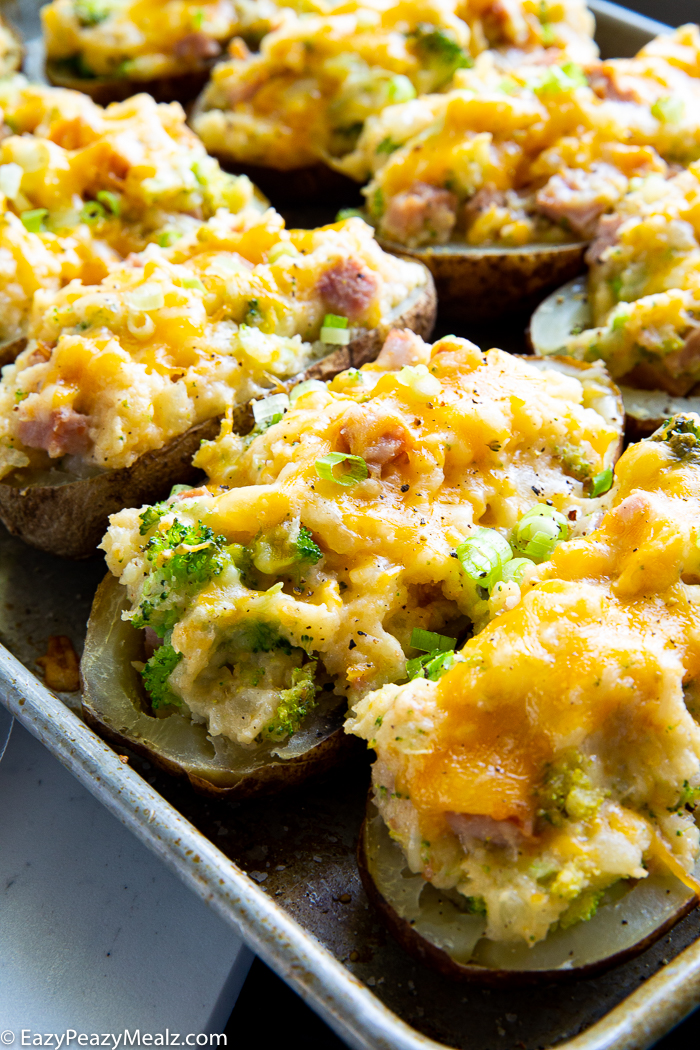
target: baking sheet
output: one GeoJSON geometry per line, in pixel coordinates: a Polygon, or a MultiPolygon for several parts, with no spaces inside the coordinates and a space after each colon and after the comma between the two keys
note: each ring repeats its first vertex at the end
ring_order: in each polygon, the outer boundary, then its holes
{"type": "MultiPolygon", "coordinates": [[[[527,1050],[564,1043],[569,1050],[629,1050],[649,1045],[698,1003],[700,991],[700,915],[691,914],[643,956],[600,977],[563,986],[498,991],[449,983],[411,960],[389,937],[364,897],[353,857],[369,778],[369,759],[359,742],[348,762],[327,776],[279,798],[234,804],[205,801],[131,754],[125,764],[76,717],[76,694],[59,697],[46,690],[34,674],[50,634],[68,634],[80,652],[92,596],[105,568],[100,558],[73,565],[34,551],[4,533],[0,537],[0,642],[0,699],[109,808],[244,936],[250,945],[315,1007],[350,1046],[415,1050],[442,1045],[473,1050],[505,1047],[527,1050]]],[[[634,52],[659,25],[601,2],[596,5],[605,53],[629,53],[634,52]]],[[[460,333],[516,351],[524,348],[521,326],[460,333]]],[[[22,8],[25,32],[36,28],[34,3],[22,8]]]]}

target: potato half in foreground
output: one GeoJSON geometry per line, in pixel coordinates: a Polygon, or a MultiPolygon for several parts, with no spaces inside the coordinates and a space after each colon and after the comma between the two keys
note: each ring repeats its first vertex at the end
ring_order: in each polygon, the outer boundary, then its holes
{"type": "MultiPolygon", "coordinates": [[[[356,703],[346,730],[365,739],[378,755],[372,772],[375,812],[370,811],[360,852],[364,880],[403,945],[447,974],[494,983],[592,974],[645,948],[698,901],[700,885],[695,873],[700,847],[694,812],[700,793],[700,416],[676,416],[648,440],[630,447],[618,462],[605,516],[592,534],[563,542],[523,584],[515,602],[447,661],[432,660],[406,685],[387,685],[356,703]]],[[[510,539],[515,548],[537,540],[521,520],[510,539]]]]}
{"type": "Polygon", "coordinates": [[[152,244],[142,255],[115,267],[100,285],[86,287],[76,281],[57,293],[38,295],[30,344],[0,380],[0,517],[7,527],[36,547],[71,558],[92,554],[105,529],[108,515],[122,507],[163,498],[173,484],[194,478],[190,460],[203,438],[215,436],[223,412],[234,407],[236,425],[250,430],[248,401],[292,377],[327,377],[376,357],[389,330],[397,323],[429,336],[435,316],[435,295],[431,277],[423,267],[382,253],[367,226],[357,219],[315,231],[284,231],[279,216],[241,232],[225,212],[165,252],[152,244]]]}
{"type": "MultiPolygon", "coordinates": [[[[565,354],[580,360],[604,359],[613,372],[622,377],[619,386],[626,414],[626,432],[629,439],[638,440],[651,434],[669,417],[677,413],[700,412],[700,396],[680,397],[664,389],[641,389],[629,382],[640,377],[631,370],[636,367],[630,356],[634,346],[640,354],[644,345],[635,342],[640,338],[648,343],[643,331],[646,326],[657,348],[657,357],[679,356],[685,343],[696,343],[697,324],[687,309],[693,306],[691,293],[676,289],[623,305],[615,311],[608,326],[593,329],[587,277],[578,277],[548,296],[532,315],[529,327],[529,339],[535,353],[541,356],[565,354]],[[674,346],[669,346],[669,339],[674,339],[674,346]]],[[[648,348],[644,356],[647,362],[654,361],[654,356],[648,348]]],[[[655,382],[664,381],[655,373],[655,382]]]]}
{"type": "Polygon", "coordinates": [[[86,717],[112,740],[150,750],[154,761],[218,792],[272,790],[328,761],[343,737],[340,721],[318,723],[385,682],[403,680],[417,659],[421,667],[436,638],[453,645],[518,593],[518,580],[551,552],[561,534],[586,532],[601,512],[595,484],[604,489],[619,447],[620,421],[615,393],[601,369],[546,363],[540,368],[496,350],[485,355],[465,340],[443,339],[431,348],[410,330],[391,333],[376,363],[344,372],[328,385],[304,382],[288,395],[278,395],[258,403],[266,413],[251,436],[234,436],[228,422],[217,441],[205,444],[195,461],[211,476],[207,487],[175,493],[165,504],[115,513],[102,545],[114,577],[103,584],[93,610],[83,664],[86,717]],[[491,548],[508,545],[501,534],[528,514],[548,517],[549,539],[520,558],[508,583],[487,580],[470,538],[487,536],[491,548]]]}

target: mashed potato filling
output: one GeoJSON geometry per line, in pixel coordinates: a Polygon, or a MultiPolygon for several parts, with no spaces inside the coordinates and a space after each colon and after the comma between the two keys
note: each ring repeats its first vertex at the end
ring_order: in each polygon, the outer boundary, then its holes
{"type": "Polygon", "coordinates": [[[143,453],[158,448],[200,421],[211,419],[269,389],[272,380],[290,378],[333,350],[322,327],[327,311],[348,325],[348,337],[385,324],[393,309],[424,290],[427,278],[421,265],[386,255],[377,246],[370,227],[357,218],[314,231],[285,231],[275,212],[266,223],[241,231],[225,212],[166,252],[152,245],[140,255],[116,266],[100,285],[87,286],[76,280],[57,292],[37,291],[29,345],[12,365],[5,367],[0,386],[0,477],[19,467],[44,468],[65,457],[77,457],[84,465],[111,470],[129,466],[143,453]]]}
{"type": "Polygon", "coordinates": [[[194,231],[222,209],[236,215],[241,229],[261,221],[266,207],[247,178],[225,175],[186,125],[180,105],[158,105],[146,94],[103,109],[80,93],[30,84],[20,75],[0,82],[0,107],[5,125],[13,132],[0,142],[0,341],[10,341],[26,335],[33,294],[39,287],[53,292],[75,277],[89,284],[101,282],[113,263],[153,241],[165,246],[194,231]]]}
{"type": "MultiPolygon", "coordinates": [[[[136,626],[152,628],[162,641],[143,673],[154,706],[182,705],[211,730],[243,744],[291,732],[325,691],[354,701],[382,685],[405,678],[424,644],[422,632],[439,632],[453,643],[520,595],[517,573],[507,584],[465,567],[459,551],[473,536],[502,548],[524,515],[536,508],[569,522],[572,534],[590,529],[600,506],[583,474],[606,469],[616,455],[619,427],[595,410],[607,393],[595,375],[587,383],[493,349],[485,354],[466,341],[449,336],[430,347],[408,330],[391,333],[376,363],[343,373],[326,386],[308,382],[292,391],[292,406],[282,418],[269,418],[245,439],[224,428],[219,440],[205,444],[195,460],[211,477],[206,488],[179,494],[157,507],[124,510],[113,516],[103,543],[109,568],[127,589],[129,606],[124,615],[136,626]]],[[[524,573],[534,568],[526,557],[517,564],[524,573]]]]}
{"type": "Polygon", "coordinates": [[[457,654],[459,661],[438,680],[417,679],[404,686],[391,684],[357,702],[346,729],[367,740],[378,756],[373,775],[375,801],[411,869],[441,889],[455,889],[486,915],[489,939],[533,943],[544,938],[555,923],[563,927],[592,915],[605,888],[621,879],[642,879],[654,866],[670,870],[698,890],[690,874],[698,854],[698,831],[691,812],[700,794],[700,737],[697,683],[700,666],[700,417],[674,417],[650,440],[631,446],[619,461],[606,515],[594,533],[562,543],[524,585],[519,603],[494,619],[457,654]]]}
{"type": "Polygon", "coordinates": [[[412,247],[456,240],[472,244],[520,245],[538,242],[587,240],[594,236],[600,218],[610,212],[630,188],[630,180],[658,172],[661,179],[670,173],[669,164],[691,164],[700,154],[700,33],[697,27],[686,26],[647,45],[635,58],[580,65],[565,57],[548,66],[522,58],[511,67],[491,51],[481,55],[472,70],[458,69],[447,91],[388,108],[367,120],[354,149],[336,165],[357,179],[374,176],[365,190],[370,215],[384,237],[412,247]]]}

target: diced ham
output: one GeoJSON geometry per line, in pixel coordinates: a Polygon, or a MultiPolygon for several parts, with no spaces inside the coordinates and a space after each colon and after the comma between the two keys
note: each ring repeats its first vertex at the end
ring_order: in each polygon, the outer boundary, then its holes
{"type": "Polygon", "coordinates": [[[685,374],[695,383],[700,364],[700,326],[692,328],[686,337],[682,348],[666,356],[663,363],[670,373],[677,375],[685,374]]]}
{"type": "Polygon", "coordinates": [[[317,284],[317,291],[331,312],[346,317],[351,321],[357,320],[366,310],[377,293],[378,284],[377,277],[363,264],[351,259],[345,259],[336,263],[322,274],[317,284]]]}
{"type": "Polygon", "coordinates": [[[170,496],[166,502],[170,505],[186,499],[197,498],[202,496],[209,495],[209,489],[205,486],[200,486],[200,487],[190,489],[176,493],[170,496]]]}
{"type": "Polygon", "coordinates": [[[588,249],[585,256],[585,262],[590,266],[602,262],[605,251],[617,242],[617,233],[623,221],[621,216],[613,214],[601,216],[596,229],[595,236],[588,249]]]}
{"type": "Polygon", "coordinates": [[[510,820],[496,820],[486,815],[470,815],[450,812],[446,814],[448,823],[454,833],[458,835],[463,846],[468,849],[470,839],[475,839],[481,842],[488,842],[497,846],[506,846],[516,849],[522,844],[525,832],[510,820]]]}
{"type": "Polygon", "coordinates": [[[220,56],[221,48],[219,43],[201,32],[193,32],[176,41],[173,47],[173,53],[174,57],[189,63],[196,63],[220,56]]]}
{"type": "Polygon", "coordinates": [[[359,415],[350,408],[340,432],[340,444],[346,446],[350,454],[362,456],[374,476],[379,475],[383,467],[406,450],[410,438],[404,427],[397,423],[389,423],[378,420],[373,432],[372,421],[368,417],[359,415]]]}
{"type": "Polygon", "coordinates": [[[53,409],[47,417],[26,416],[17,421],[17,434],[20,441],[29,448],[45,449],[51,458],[58,458],[68,454],[74,455],[84,453],[89,446],[89,417],[77,412],[69,407],[65,406],[58,409],[53,409]]]}
{"type": "Polygon", "coordinates": [[[403,367],[428,362],[430,349],[423,339],[410,329],[393,329],[388,335],[376,360],[381,368],[389,370],[399,370],[403,367]]]}
{"type": "Polygon", "coordinates": [[[639,102],[640,98],[635,88],[635,81],[614,67],[603,66],[595,69],[588,76],[589,85],[599,98],[611,101],[624,102],[639,102]]]}
{"type": "Polygon", "coordinates": [[[44,363],[50,359],[51,355],[51,347],[47,344],[38,340],[36,345],[30,354],[27,362],[27,366],[30,367],[37,364],[44,363]]]}
{"type": "Polygon", "coordinates": [[[626,191],[628,184],[627,179],[611,165],[603,164],[594,165],[589,172],[578,169],[566,169],[562,175],[554,174],[536,196],[536,206],[541,213],[553,221],[569,227],[575,234],[583,239],[588,239],[594,235],[599,217],[610,207],[616,203],[626,191]]]}
{"type": "Polygon", "coordinates": [[[370,468],[375,467],[379,469],[398,456],[406,448],[406,434],[403,428],[395,427],[376,437],[363,451],[363,457],[370,468]]]}
{"type": "Polygon", "coordinates": [[[384,236],[405,244],[444,243],[448,241],[456,222],[458,200],[456,195],[447,189],[436,187],[423,182],[414,182],[410,189],[391,198],[382,221],[381,229],[384,236]]]}
{"type": "Polygon", "coordinates": [[[469,201],[464,205],[464,215],[467,228],[484,212],[488,211],[493,206],[503,206],[505,203],[505,195],[494,186],[490,184],[479,189],[469,201]]]}

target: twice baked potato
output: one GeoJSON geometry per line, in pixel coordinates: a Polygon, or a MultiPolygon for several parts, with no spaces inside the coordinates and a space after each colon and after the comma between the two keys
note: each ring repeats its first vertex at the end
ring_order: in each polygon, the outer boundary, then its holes
{"type": "MultiPolygon", "coordinates": [[[[520,360],[495,350],[484,355],[470,343],[450,337],[429,347],[414,333],[404,330],[391,333],[376,363],[342,373],[328,385],[305,382],[291,391],[286,415],[283,395],[258,403],[256,431],[244,438],[234,433],[229,419],[217,441],[205,443],[194,461],[210,475],[206,486],[175,493],[166,503],[114,513],[102,544],[113,579],[103,584],[93,612],[83,665],[86,716],[112,739],[153,749],[153,760],[227,793],[252,790],[253,781],[242,782],[239,760],[256,765],[267,791],[292,755],[297,731],[320,727],[307,719],[320,700],[323,716],[383,683],[405,678],[408,660],[437,630],[458,636],[487,621],[507,594],[491,593],[479,572],[467,568],[455,553],[473,534],[497,531],[477,526],[482,519],[501,526],[546,498],[563,510],[572,530],[585,532],[599,512],[600,500],[591,488],[591,473],[609,471],[619,448],[620,422],[614,390],[600,369],[520,360]],[[189,718],[198,723],[191,746],[182,744],[189,718]]],[[[336,719],[316,754],[299,757],[293,776],[306,775],[318,760],[326,761],[343,734],[336,719]]]]}
{"type": "Polygon", "coordinates": [[[0,249],[4,261],[0,278],[0,340],[3,364],[12,359],[27,333],[34,292],[42,289],[54,292],[74,278],[93,285],[104,279],[111,265],[152,241],[166,246],[179,238],[191,236],[221,208],[231,213],[231,221],[242,230],[262,220],[268,205],[246,178],[225,175],[186,125],[180,106],[158,106],[145,94],[102,110],[83,94],[28,83],[21,75],[0,81],[0,103],[7,128],[0,144],[0,249]]]}
{"type": "MultiPolygon", "coordinates": [[[[406,685],[388,685],[355,703],[347,727],[378,753],[373,772],[375,814],[369,816],[361,849],[363,877],[403,944],[448,974],[487,982],[585,976],[641,950],[698,902],[700,837],[693,813],[700,795],[699,618],[696,598],[700,584],[700,416],[676,416],[648,440],[629,447],[618,462],[603,521],[589,535],[558,544],[549,558],[522,584],[514,602],[448,659],[433,656],[406,685]]],[[[505,578],[510,558],[533,540],[533,519],[526,514],[514,528],[498,573],[505,578]]],[[[489,556],[489,544],[482,538],[479,553],[489,556]]]]}
{"type": "Polygon", "coordinates": [[[435,316],[435,293],[429,273],[421,266],[383,253],[373,239],[371,229],[356,218],[317,231],[284,231],[279,215],[241,232],[224,212],[167,251],[152,245],[141,255],[112,268],[109,277],[94,287],[74,282],[57,293],[37,293],[32,339],[0,381],[0,517],[9,529],[37,547],[73,558],[93,554],[111,511],[165,496],[173,483],[193,476],[190,459],[203,437],[213,437],[225,410],[236,409],[236,425],[249,429],[247,402],[290,378],[327,377],[375,357],[390,329],[398,323],[429,335],[435,316]]]}
{"type": "MultiPolygon", "coordinates": [[[[367,213],[382,243],[405,248],[432,268],[444,304],[465,316],[493,316],[511,301],[513,309],[538,292],[542,296],[564,270],[573,277],[582,261],[586,241],[597,238],[589,256],[600,249],[599,228],[609,233],[636,194],[651,207],[652,196],[639,182],[651,177],[661,184],[674,172],[669,163],[694,160],[700,147],[697,101],[700,97],[700,40],[696,27],[683,27],[671,37],[652,42],[634,59],[589,64],[586,69],[568,60],[546,66],[525,61],[504,70],[490,53],[480,55],[472,69],[456,71],[449,90],[387,109],[367,121],[353,151],[334,163],[338,169],[370,183],[364,189],[367,213]],[[672,89],[678,106],[671,113],[664,93],[672,89]]],[[[618,267],[625,261],[615,255],[607,269],[618,267]]],[[[630,265],[630,278],[639,282],[638,272],[630,265]]]]}
{"type": "Polygon", "coordinates": [[[607,325],[593,328],[588,279],[581,277],[568,283],[548,296],[532,315],[528,331],[529,341],[535,353],[541,356],[566,354],[580,360],[604,360],[619,384],[626,416],[626,433],[629,440],[638,440],[651,434],[671,415],[700,411],[700,396],[675,396],[673,388],[692,389],[700,380],[700,371],[692,353],[694,334],[697,330],[692,311],[695,305],[692,293],[677,289],[643,298],[637,302],[621,304],[613,312],[607,325]],[[678,369],[674,376],[668,368],[675,360],[693,370],[685,373],[678,369]]]}
{"type": "Polygon", "coordinates": [[[150,93],[157,101],[186,103],[196,97],[205,85],[212,67],[234,36],[241,36],[253,45],[281,19],[281,9],[271,0],[240,2],[233,0],[214,0],[156,3],[131,0],[53,0],[41,10],[46,55],[46,74],[51,84],[84,92],[100,105],[121,101],[140,91],[150,93]]]}

